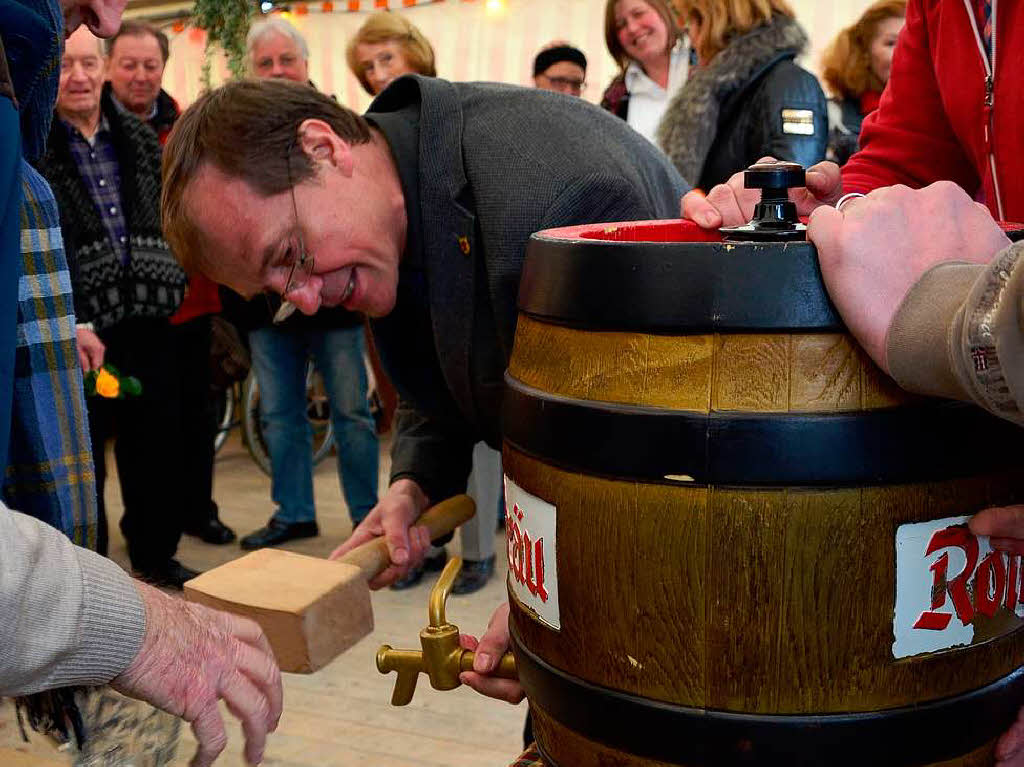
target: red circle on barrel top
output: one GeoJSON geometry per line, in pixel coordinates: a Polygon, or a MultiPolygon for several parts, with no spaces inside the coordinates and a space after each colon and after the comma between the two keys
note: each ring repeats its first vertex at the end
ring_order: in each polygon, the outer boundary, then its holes
{"type": "MultiPolygon", "coordinates": [[[[538,232],[536,236],[558,240],[597,240],[627,242],[722,242],[723,238],[717,229],[712,230],[704,229],[692,221],[683,219],[657,220],[592,224],[549,229],[538,232]]],[[[999,222],[1000,227],[1006,232],[1024,232],[1024,224],[1012,222],[999,222]]],[[[800,221],[806,225],[808,217],[800,217],[800,221]]]]}

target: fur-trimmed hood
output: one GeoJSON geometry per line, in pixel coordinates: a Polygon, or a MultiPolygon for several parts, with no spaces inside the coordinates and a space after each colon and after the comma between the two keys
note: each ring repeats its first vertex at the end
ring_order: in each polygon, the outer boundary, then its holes
{"type": "Polygon", "coordinates": [[[770,24],[760,26],[734,39],[706,65],[693,71],[684,86],[668,105],[657,132],[658,142],[685,179],[693,184],[697,184],[719,129],[719,119],[722,105],[781,56],[799,56],[809,44],[806,33],[796,21],[786,16],[776,15],[770,24]]]}

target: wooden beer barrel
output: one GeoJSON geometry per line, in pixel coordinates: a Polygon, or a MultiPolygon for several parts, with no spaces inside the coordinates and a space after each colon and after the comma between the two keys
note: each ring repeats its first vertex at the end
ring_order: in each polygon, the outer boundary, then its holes
{"type": "Polygon", "coordinates": [[[551,767],[753,764],[810,765],[978,765],[992,763],[994,743],[1024,705],[1024,566],[967,532],[965,518],[984,507],[1024,500],[1024,431],[966,404],[916,397],[900,391],[850,339],[823,289],[814,248],[808,243],[726,243],[686,222],[647,222],[550,230],[534,236],[528,250],[519,299],[520,315],[507,381],[504,421],[513,646],[543,756],[551,767]]]}

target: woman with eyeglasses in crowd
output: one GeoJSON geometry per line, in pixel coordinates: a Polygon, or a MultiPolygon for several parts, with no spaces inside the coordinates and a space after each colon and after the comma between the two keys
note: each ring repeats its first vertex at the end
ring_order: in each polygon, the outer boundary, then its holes
{"type": "Polygon", "coordinates": [[[868,8],[854,24],[842,30],[826,51],[822,60],[822,76],[832,96],[828,104],[829,132],[827,158],[842,166],[858,148],[861,128],[864,118],[878,107],[883,89],[888,80],[897,39],[904,25],[907,5],[906,0],[880,0],[868,8]]]}
{"type": "Polygon", "coordinates": [[[767,155],[809,166],[824,159],[827,134],[826,100],[816,77],[796,64],[794,59],[806,50],[808,39],[786,0],[675,0],[680,15],[688,24],[690,42],[697,54],[698,64],[667,109],[658,131],[658,141],[684,177],[695,186],[706,190],[767,155]]]}
{"type": "Polygon", "coordinates": [[[685,36],[676,24],[675,15],[667,0],[607,0],[605,7],[605,40],[609,52],[619,65],[620,71],[605,91],[601,103],[602,107],[625,120],[636,130],[654,143],[656,129],[671,98],[686,82],[690,61],[690,52],[685,36]]]}

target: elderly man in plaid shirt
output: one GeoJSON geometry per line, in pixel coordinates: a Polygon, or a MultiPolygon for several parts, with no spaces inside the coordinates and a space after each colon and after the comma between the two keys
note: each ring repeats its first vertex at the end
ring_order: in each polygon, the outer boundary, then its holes
{"type": "Polygon", "coordinates": [[[78,356],[83,370],[93,370],[106,363],[142,381],[142,394],[117,401],[90,396],[87,403],[99,504],[97,550],[106,554],[108,537],[103,502],[106,439],[115,437],[115,452],[125,511],[121,523],[133,568],[139,577],[159,585],[177,588],[196,574],[173,558],[182,530],[182,512],[173,499],[177,498],[173,451],[179,418],[176,361],[172,352],[169,319],[182,301],[185,277],[162,237],[159,212],[160,188],[160,150],[155,133],[141,121],[116,109],[109,97],[101,97],[105,65],[100,41],[83,26],[68,39],[62,59],[56,116],[39,169],[50,183],[60,208],[61,228],[72,275],[78,356]]]}

